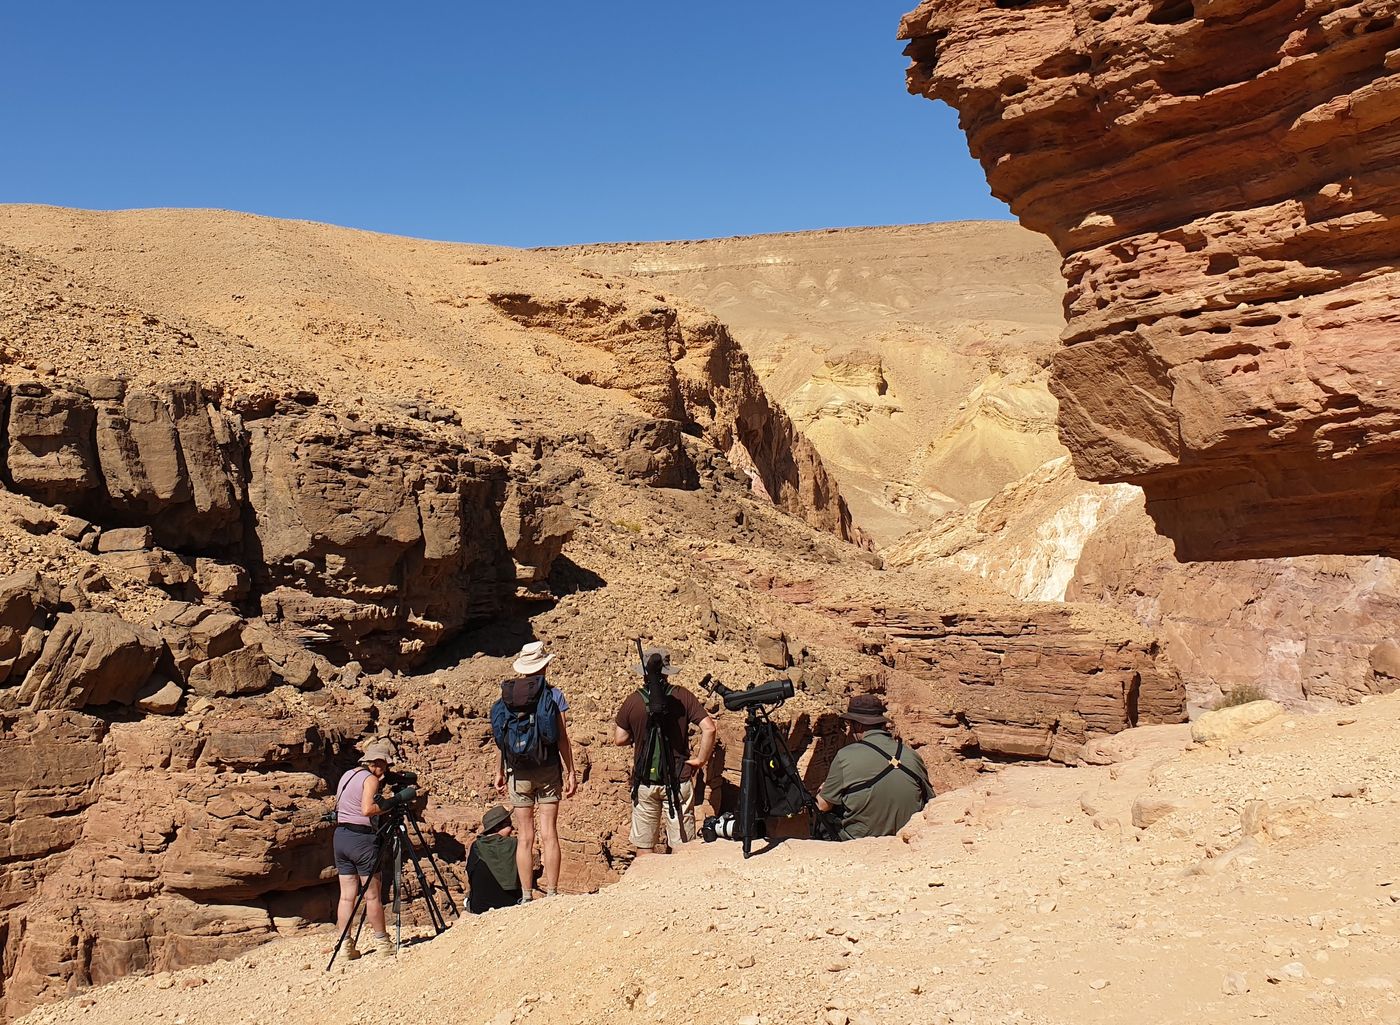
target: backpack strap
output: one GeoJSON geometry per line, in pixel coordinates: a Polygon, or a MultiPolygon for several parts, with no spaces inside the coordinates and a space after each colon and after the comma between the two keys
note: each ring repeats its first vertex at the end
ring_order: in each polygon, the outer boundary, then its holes
{"type": "Polygon", "coordinates": [[[836,796],[839,802],[849,795],[871,789],[896,769],[903,771],[918,787],[923,800],[926,804],[930,798],[930,791],[927,783],[902,761],[904,746],[902,741],[897,740],[893,757],[870,741],[861,740],[856,742],[875,751],[888,762],[875,776],[868,780],[850,785],[842,789],[836,796]]]}

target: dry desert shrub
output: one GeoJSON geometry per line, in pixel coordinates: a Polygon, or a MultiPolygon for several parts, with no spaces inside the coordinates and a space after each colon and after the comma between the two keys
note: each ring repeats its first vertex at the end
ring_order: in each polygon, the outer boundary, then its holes
{"type": "Polygon", "coordinates": [[[1268,699],[1268,695],[1258,685],[1248,684],[1242,684],[1225,691],[1215,706],[1216,710],[1268,699]]]}

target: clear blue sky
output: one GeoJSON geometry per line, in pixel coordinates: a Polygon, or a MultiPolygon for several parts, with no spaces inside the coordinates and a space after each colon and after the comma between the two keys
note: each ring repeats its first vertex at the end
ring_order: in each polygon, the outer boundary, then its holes
{"type": "Polygon", "coordinates": [[[836,226],[1009,216],[991,196],[949,109],[905,93],[897,20],[916,0],[714,0],[706,4],[607,0],[597,3],[284,1],[15,0],[0,7],[0,200],[106,208],[166,206],[228,208],[440,239],[531,245],[607,240],[688,238],[836,226]]]}

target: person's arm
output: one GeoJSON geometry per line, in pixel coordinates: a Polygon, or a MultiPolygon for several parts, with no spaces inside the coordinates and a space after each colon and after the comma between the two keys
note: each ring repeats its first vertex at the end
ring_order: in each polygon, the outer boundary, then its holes
{"type": "Polygon", "coordinates": [[[837,806],[835,801],[843,786],[844,786],[842,752],[838,752],[830,765],[827,777],[821,787],[816,799],[818,809],[823,812],[833,811],[837,806]]]}
{"type": "Polygon", "coordinates": [[[632,742],[632,737],[629,731],[619,725],[615,725],[614,740],[615,745],[622,747],[629,746],[632,742]]]}
{"type": "Polygon", "coordinates": [[[558,750],[563,766],[563,798],[571,798],[577,790],[577,778],[574,765],[571,743],[568,733],[566,713],[561,710],[558,714],[559,734],[558,750]]]}
{"type": "Polygon", "coordinates": [[[497,764],[495,782],[495,789],[503,796],[507,796],[507,786],[503,751],[498,746],[497,751],[497,764]]]}
{"type": "Polygon", "coordinates": [[[688,759],[686,763],[698,769],[703,768],[707,765],[712,754],[717,740],[717,731],[713,716],[706,715],[698,724],[700,731],[698,750],[692,758],[688,759]]]}
{"type": "Polygon", "coordinates": [[[361,814],[368,816],[373,816],[382,814],[384,810],[377,804],[377,797],[382,785],[382,780],[378,777],[370,774],[362,789],[361,814]]]}

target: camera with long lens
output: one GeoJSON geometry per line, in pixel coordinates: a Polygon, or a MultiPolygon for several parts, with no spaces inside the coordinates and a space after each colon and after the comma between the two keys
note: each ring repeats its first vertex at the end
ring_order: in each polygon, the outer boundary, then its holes
{"type": "Polygon", "coordinates": [[[794,684],[788,679],[777,679],[743,689],[732,688],[714,680],[709,673],[700,682],[701,687],[721,698],[726,708],[732,711],[737,711],[752,706],[776,706],[793,697],[795,693],[794,684]]]}
{"type": "Polygon", "coordinates": [[[702,838],[705,843],[711,843],[719,839],[735,840],[740,838],[737,816],[732,812],[725,812],[720,814],[709,816],[703,820],[701,831],[702,838]]]}
{"type": "Polygon", "coordinates": [[[418,776],[416,772],[406,770],[388,771],[383,778],[384,789],[379,796],[377,803],[391,813],[396,813],[406,809],[415,803],[424,794],[418,785],[418,776]]]}

